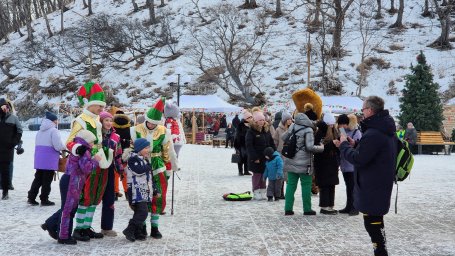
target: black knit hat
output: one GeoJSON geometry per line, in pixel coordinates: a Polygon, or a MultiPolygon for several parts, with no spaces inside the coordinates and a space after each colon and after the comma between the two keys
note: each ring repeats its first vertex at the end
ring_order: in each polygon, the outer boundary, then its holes
{"type": "Polygon", "coordinates": [[[341,125],[345,124],[348,125],[349,123],[349,119],[347,115],[346,114],[342,114],[338,117],[337,124],[341,125]]]}
{"type": "Polygon", "coordinates": [[[274,152],[274,149],[272,147],[269,147],[265,148],[263,154],[265,155],[263,156],[267,156],[269,159],[273,159],[272,158],[274,152]]]}

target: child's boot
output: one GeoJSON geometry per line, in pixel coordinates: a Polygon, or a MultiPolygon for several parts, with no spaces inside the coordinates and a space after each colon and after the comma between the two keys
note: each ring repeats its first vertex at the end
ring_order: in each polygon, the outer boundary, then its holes
{"type": "Polygon", "coordinates": [[[136,227],[132,221],[130,219],[130,221],[127,228],[124,230],[123,231],[124,236],[125,234],[126,239],[132,242],[136,241],[135,232],[136,227]]]}
{"type": "Polygon", "coordinates": [[[161,239],[162,237],[162,235],[158,229],[158,227],[153,227],[152,225],[151,232],[150,236],[156,239],[161,239]]]}

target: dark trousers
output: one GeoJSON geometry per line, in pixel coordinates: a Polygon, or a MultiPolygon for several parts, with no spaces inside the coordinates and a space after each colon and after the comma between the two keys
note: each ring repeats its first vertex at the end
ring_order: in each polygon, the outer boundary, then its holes
{"type": "Polygon", "coordinates": [[[137,227],[142,226],[147,217],[148,213],[148,207],[147,202],[141,202],[139,203],[135,203],[134,206],[134,211],[133,218],[129,221],[132,222],[137,227]]]}
{"type": "Polygon", "coordinates": [[[9,170],[10,162],[0,162],[1,181],[1,185],[3,190],[3,195],[7,195],[8,193],[10,178],[9,170]]]}
{"type": "Polygon", "coordinates": [[[47,170],[37,169],[35,173],[35,177],[33,181],[30,189],[28,192],[28,199],[35,200],[38,194],[39,190],[40,186],[41,187],[41,191],[40,198],[41,201],[47,201],[49,197],[49,195],[51,191],[51,185],[53,178],[55,174],[55,171],[51,170],[47,170]]]}
{"type": "Polygon", "coordinates": [[[334,205],[335,189],[335,185],[330,185],[332,186],[319,186],[320,199],[319,206],[322,207],[333,207],[334,205]]]}
{"type": "MultiPolygon", "coordinates": [[[[65,205],[68,189],[70,179],[70,175],[64,174],[60,179],[60,186],[61,204],[61,208],[57,211],[45,221],[45,223],[48,229],[54,232],[59,233],[59,229],[61,218],[62,212],[65,205]]],[[[70,217],[69,230],[71,235],[71,233],[73,225],[73,219],[77,209],[77,207],[71,212],[70,217]]]]}
{"type": "Polygon", "coordinates": [[[349,211],[354,210],[353,201],[354,180],[354,172],[343,172],[343,177],[345,182],[346,188],[346,197],[347,197],[345,209],[349,211]]]}
{"type": "Polygon", "coordinates": [[[108,175],[106,188],[102,199],[103,200],[102,204],[101,225],[101,229],[106,230],[111,230],[113,229],[114,217],[114,204],[115,200],[114,183],[115,174],[114,173],[114,169],[112,165],[111,166],[108,171],[108,175]]]}
{"type": "Polygon", "coordinates": [[[365,214],[364,215],[364,224],[373,244],[374,251],[374,255],[377,256],[387,256],[388,254],[386,244],[386,239],[384,227],[384,223],[383,216],[372,216],[365,214]]]}
{"type": "Polygon", "coordinates": [[[227,149],[229,145],[232,149],[233,146],[234,140],[234,138],[226,138],[226,146],[225,146],[227,149]]]}
{"type": "Polygon", "coordinates": [[[248,159],[246,151],[246,148],[241,148],[238,151],[240,155],[240,160],[238,164],[238,170],[240,174],[244,173],[248,173],[248,167],[247,162],[248,164],[248,159]]]}

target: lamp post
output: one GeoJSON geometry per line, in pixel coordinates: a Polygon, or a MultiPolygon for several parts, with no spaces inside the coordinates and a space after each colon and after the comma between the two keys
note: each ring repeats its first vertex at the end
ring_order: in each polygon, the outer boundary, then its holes
{"type": "MultiPolygon", "coordinates": [[[[178,68],[176,69],[177,77],[177,83],[173,82],[169,82],[169,85],[172,86],[177,86],[177,106],[180,107],[180,89],[182,86],[180,83],[181,83],[181,73],[184,73],[178,68]]],[[[175,214],[174,213],[174,197],[175,177],[175,173],[173,170],[172,175],[172,186],[171,205],[171,215],[175,214]]],[[[189,84],[189,79],[188,77],[184,77],[186,78],[186,81],[183,82],[183,86],[188,86],[187,85],[189,84]]]]}

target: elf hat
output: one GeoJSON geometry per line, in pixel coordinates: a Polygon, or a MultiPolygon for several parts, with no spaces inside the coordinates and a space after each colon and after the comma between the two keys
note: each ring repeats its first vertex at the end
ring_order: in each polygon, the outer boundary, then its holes
{"type": "Polygon", "coordinates": [[[78,95],[79,103],[86,108],[93,105],[99,105],[105,107],[106,105],[104,92],[101,86],[97,83],[92,82],[88,82],[81,86],[78,93],[78,95]]]}
{"type": "Polygon", "coordinates": [[[146,121],[153,124],[160,124],[162,119],[163,112],[164,112],[165,103],[165,99],[166,98],[162,97],[158,99],[154,106],[147,111],[145,118],[146,121]]]}

